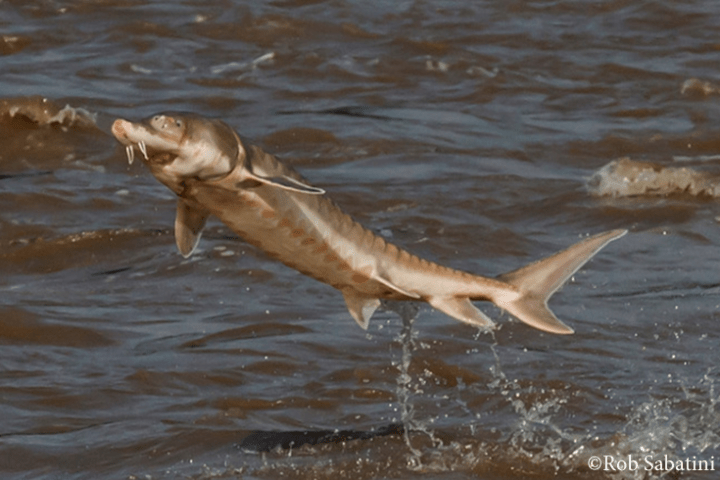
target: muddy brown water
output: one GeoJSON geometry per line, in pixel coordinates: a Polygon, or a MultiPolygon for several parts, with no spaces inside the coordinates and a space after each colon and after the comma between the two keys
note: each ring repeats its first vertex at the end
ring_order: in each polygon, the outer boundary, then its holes
{"type": "Polygon", "coordinates": [[[258,3],[225,0],[179,1],[0,1],[0,477],[21,479],[320,478],[544,479],[549,478],[677,478],[683,466],[686,478],[716,478],[720,465],[720,283],[719,206],[714,196],[720,151],[719,4],[713,1],[425,2],[282,1],[258,3]],[[572,244],[586,234],[627,227],[631,234],[607,247],[550,300],[552,309],[577,332],[572,336],[551,336],[514,321],[489,305],[480,305],[499,325],[491,336],[421,305],[413,324],[390,309],[377,313],[365,333],[351,319],[338,292],[269,259],[217,222],[210,224],[196,254],[186,260],[176,253],[172,233],[174,197],[137,162],[130,167],[108,128],[114,118],[138,119],[162,110],[184,110],[224,119],[248,139],[293,165],[366,226],[416,254],[453,267],[488,275],[503,273],[572,244]],[[644,174],[606,178],[613,191],[593,191],[604,166],[625,157],[660,172],[703,178],[702,188],[659,190],[644,174]],[[603,461],[600,470],[590,470],[593,456],[603,461]]]}

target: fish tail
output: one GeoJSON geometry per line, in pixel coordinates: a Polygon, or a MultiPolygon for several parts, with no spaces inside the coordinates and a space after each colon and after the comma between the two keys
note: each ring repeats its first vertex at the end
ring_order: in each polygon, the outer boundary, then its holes
{"type": "Polygon", "coordinates": [[[530,326],[549,332],[559,334],[572,334],[573,330],[557,318],[547,306],[548,299],[580,268],[597,253],[610,242],[626,234],[628,230],[618,229],[595,235],[575,244],[568,248],[553,255],[516,270],[500,275],[496,279],[514,286],[517,292],[513,295],[501,294],[491,300],[497,305],[530,326]]]}

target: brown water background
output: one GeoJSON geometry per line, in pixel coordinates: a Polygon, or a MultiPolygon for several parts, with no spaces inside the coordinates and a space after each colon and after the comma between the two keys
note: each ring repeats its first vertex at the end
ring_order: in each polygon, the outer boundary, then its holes
{"type": "Polygon", "coordinates": [[[653,163],[657,170],[687,168],[713,179],[720,159],[720,3],[715,1],[349,1],[0,1],[0,477],[5,479],[426,478],[439,479],[678,478],[678,471],[590,471],[589,457],[713,460],[716,472],[692,472],[682,478],[716,478],[720,465],[720,282],[719,207],[712,188],[660,195],[638,175],[633,192],[588,190],[588,178],[621,156],[653,163]],[[137,162],[131,167],[107,128],[116,117],[136,119],[164,110],[185,110],[224,119],[245,137],[293,165],[361,222],[416,254],[447,265],[487,275],[503,273],[572,244],[585,234],[626,227],[631,234],[607,247],[550,301],[554,312],[576,330],[575,336],[551,336],[512,320],[487,304],[480,306],[500,324],[495,334],[482,334],[423,305],[410,331],[393,311],[378,312],[365,333],[352,321],[338,292],[266,258],[219,223],[211,223],[196,254],[186,261],[176,253],[173,237],[174,197],[137,162]],[[401,422],[408,433],[259,452],[243,443],[249,435],[327,430],[371,432],[401,422]]]}

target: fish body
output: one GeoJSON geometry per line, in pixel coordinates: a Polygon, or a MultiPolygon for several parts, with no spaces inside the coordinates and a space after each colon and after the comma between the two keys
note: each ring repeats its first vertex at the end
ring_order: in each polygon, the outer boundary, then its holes
{"type": "Polygon", "coordinates": [[[134,158],[136,148],[155,177],[178,195],[175,229],[176,243],[182,255],[189,256],[196,247],[207,218],[214,215],[246,241],[290,267],[341,290],[350,314],[364,329],[382,299],[424,301],[460,321],[487,328],[495,324],[471,302],[489,300],[531,326],[553,333],[572,333],[572,329],[557,319],[547,306],[547,299],[579,268],[609,242],[625,234],[626,230],[615,230],[590,237],[553,256],[496,278],[485,277],[442,266],[411,254],[370,231],[341,210],[320,188],[313,186],[295,171],[258,147],[247,144],[225,123],[191,114],[169,112],[135,123],[120,119],[113,124],[112,133],[127,149],[129,161],[134,158]]]}

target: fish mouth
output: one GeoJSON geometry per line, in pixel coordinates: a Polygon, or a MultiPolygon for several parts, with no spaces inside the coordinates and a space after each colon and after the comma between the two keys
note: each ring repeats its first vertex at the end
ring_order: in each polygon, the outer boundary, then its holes
{"type": "Polygon", "coordinates": [[[130,143],[125,146],[126,155],[128,160],[128,164],[131,165],[133,164],[135,156],[135,146],[140,151],[146,161],[150,160],[147,149],[147,144],[143,141],[141,141],[136,144],[130,143]]]}

